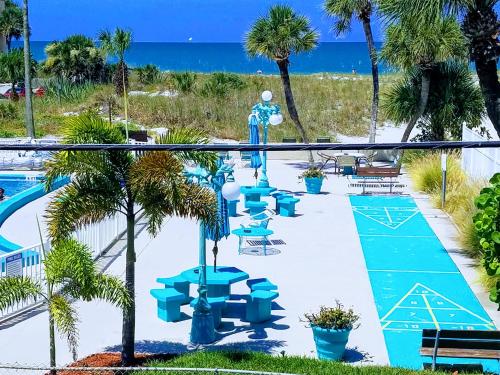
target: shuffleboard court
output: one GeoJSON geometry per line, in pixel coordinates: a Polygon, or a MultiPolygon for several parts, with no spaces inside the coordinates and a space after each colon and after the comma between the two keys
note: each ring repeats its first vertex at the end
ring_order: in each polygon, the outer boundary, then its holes
{"type": "MultiPolygon", "coordinates": [[[[479,302],[455,264],[419,210],[411,197],[364,196],[351,196],[350,199],[380,320],[391,365],[418,369],[422,367],[424,360],[419,356],[422,328],[475,330],[492,330],[496,329],[492,321],[479,302]]],[[[480,361],[487,370],[498,371],[498,361],[480,361]]],[[[440,363],[474,363],[474,360],[439,359],[440,363]]]]}

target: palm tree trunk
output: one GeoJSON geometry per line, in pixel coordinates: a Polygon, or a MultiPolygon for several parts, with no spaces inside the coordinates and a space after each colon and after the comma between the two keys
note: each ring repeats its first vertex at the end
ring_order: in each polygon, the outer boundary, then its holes
{"type": "Polygon", "coordinates": [[[130,305],[124,309],[123,314],[122,337],[122,347],[121,360],[123,366],[128,366],[132,364],[134,360],[135,338],[135,263],[136,259],[135,248],[135,220],[134,207],[133,203],[128,203],[127,224],[127,247],[126,258],[125,281],[125,285],[132,301],[130,305]]]}
{"type": "MultiPolygon", "coordinates": [[[[54,320],[52,315],[49,311],[49,336],[50,358],[50,367],[56,367],[56,356],[55,337],[55,329],[54,320]]],[[[49,375],[56,375],[56,370],[51,370],[49,375]]]]}
{"type": "Polygon", "coordinates": [[[31,73],[31,57],[29,36],[30,32],[29,28],[28,7],[28,0],[23,0],[24,5],[23,10],[23,28],[24,50],[24,58],[25,80],[25,121],[27,136],[33,138],[35,137],[34,119],[33,115],[32,98],[31,73]]]}
{"type": "MultiPolygon", "coordinates": [[[[292,90],[289,74],[288,68],[289,60],[278,60],[277,64],[279,68],[282,82],[284,89],[285,97],[288,111],[290,116],[303,140],[303,143],[308,144],[309,141],[304,128],[301,123],[299,117],[296,107],[292,90]]],[[[311,151],[309,151],[309,162],[313,164],[314,159],[311,151]]]]}
{"type": "Polygon", "coordinates": [[[483,95],[488,116],[490,119],[498,135],[500,136],[500,87],[499,78],[497,72],[496,60],[482,61],[476,58],[475,62],[477,74],[479,78],[479,82],[483,95]]]}
{"type": "Polygon", "coordinates": [[[363,21],[363,27],[368,47],[371,63],[372,76],[373,88],[373,92],[371,112],[371,120],[369,132],[369,143],[375,143],[377,124],[378,113],[379,97],[379,78],[378,63],[377,52],[375,48],[373,36],[371,27],[370,18],[365,18],[363,21]]]}
{"type": "Polygon", "coordinates": [[[122,59],[121,63],[123,92],[124,100],[125,121],[126,141],[126,143],[129,143],[128,124],[128,96],[125,78],[126,73],[125,70],[125,63],[122,59]]]}
{"type": "MultiPolygon", "coordinates": [[[[0,53],[5,52],[6,52],[6,35],[3,35],[1,32],[0,35],[0,53]]],[[[0,13],[2,13],[5,9],[5,0],[0,0],[0,13]]]]}
{"type": "Polygon", "coordinates": [[[418,121],[424,113],[427,106],[429,95],[431,79],[430,78],[430,69],[423,69],[422,71],[421,86],[420,99],[417,111],[408,123],[404,133],[402,137],[401,142],[407,142],[413,129],[418,121]]]}

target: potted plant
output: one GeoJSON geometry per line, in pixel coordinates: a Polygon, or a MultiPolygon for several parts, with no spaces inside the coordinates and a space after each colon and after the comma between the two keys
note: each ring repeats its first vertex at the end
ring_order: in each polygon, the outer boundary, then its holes
{"type": "Polygon", "coordinates": [[[348,340],[349,335],[352,330],[359,327],[358,321],[360,317],[351,309],[345,309],[342,304],[336,301],[336,307],[321,307],[318,313],[305,314],[305,318],[308,325],[312,329],[317,352],[319,359],[332,360],[340,360],[343,356],[348,340]]]}
{"type": "Polygon", "coordinates": [[[315,167],[311,167],[303,172],[299,177],[299,179],[303,179],[305,181],[307,193],[312,194],[320,194],[323,181],[326,177],[325,173],[322,170],[322,168],[315,167]]]}

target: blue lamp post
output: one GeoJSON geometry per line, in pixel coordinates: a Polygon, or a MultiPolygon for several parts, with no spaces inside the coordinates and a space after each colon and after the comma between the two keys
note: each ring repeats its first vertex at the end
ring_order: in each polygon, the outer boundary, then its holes
{"type": "MultiPolygon", "coordinates": [[[[213,315],[210,304],[208,302],[206,247],[207,228],[205,223],[201,220],[199,232],[199,280],[198,297],[197,302],[194,308],[190,338],[191,343],[197,345],[202,345],[211,343],[215,341],[215,331],[213,315]]],[[[221,185],[218,181],[217,177],[226,174],[232,175],[233,171],[232,166],[223,163],[214,175],[210,175],[204,168],[197,168],[193,171],[187,172],[186,175],[192,182],[195,178],[200,185],[213,188],[216,192],[220,191],[224,199],[228,200],[233,200],[237,199],[240,193],[240,187],[235,181],[229,181],[221,185]]]]}
{"type": "MultiPolygon", "coordinates": [[[[266,145],[268,140],[268,126],[270,125],[277,126],[283,122],[283,115],[282,117],[280,106],[276,104],[271,104],[272,97],[272,92],[267,90],[261,94],[262,103],[257,103],[252,109],[252,113],[256,114],[259,121],[263,127],[263,144],[266,145]]],[[[258,187],[267,188],[270,186],[267,174],[267,151],[263,150],[263,160],[261,177],[258,183],[258,187]]]]}

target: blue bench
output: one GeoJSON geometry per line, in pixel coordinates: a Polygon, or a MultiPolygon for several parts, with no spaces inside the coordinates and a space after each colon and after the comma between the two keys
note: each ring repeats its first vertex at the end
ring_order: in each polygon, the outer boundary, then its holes
{"type": "Polygon", "coordinates": [[[233,201],[228,201],[228,215],[231,217],[236,217],[237,215],[237,205],[239,202],[239,200],[235,200],[233,201]]]}
{"type": "Polygon", "coordinates": [[[251,292],[257,291],[258,290],[273,291],[278,289],[278,286],[272,283],[266,278],[258,278],[256,279],[250,279],[246,281],[247,286],[250,288],[251,292]]]}
{"type": "Polygon", "coordinates": [[[150,290],[150,294],[157,300],[157,314],[159,318],[167,322],[172,322],[179,321],[181,318],[180,307],[183,302],[185,298],[184,294],[177,291],[173,288],[165,288],[163,289],[154,289],[150,290]]]}
{"type": "MultiPolygon", "coordinates": [[[[209,304],[210,305],[214,320],[214,326],[215,328],[219,327],[221,323],[222,313],[222,312],[226,306],[226,298],[224,297],[208,297],[207,300],[209,304]]],[[[194,308],[198,302],[198,298],[191,300],[190,306],[194,308]]]]}
{"type": "Polygon", "coordinates": [[[271,196],[275,198],[275,211],[278,215],[280,211],[280,200],[284,198],[293,198],[291,197],[293,196],[288,193],[281,191],[271,194],[271,196]]]}
{"type": "Polygon", "coordinates": [[[258,323],[266,321],[271,318],[271,308],[272,300],[276,299],[279,295],[279,293],[275,291],[257,290],[252,292],[248,295],[244,297],[246,301],[246,321],[253,323],[258,323]]]}
{"type": "Polygon", "coordinates": [[[279,212],[280,216],[291,217],[295,216],[295,209],[296,203],[300,202],[300,199],[295,198],[291,197],[287,197],[279,200],[279,212]]]}
{"type": "Polygon", "coordinates": [[[246,205],[250,212],[249,212],[251,216],[253,216],[262,213],[267,207],[268,203],[264,201],[248,201],[246,205]]]}
{"type": "Polygon", "coordinates": [[[184,294],[185,298],[183,304],[189,303],[191,299],[189,295],[190,287],[190,282],[181,276],[179,275],[174,277],[162,278],[157,278],[156,281],[161,284],[165,284],[165,288],[173,288],[180,293],[184,294]]]}
{"type": "Polygon", "coordinates": [[[261,194],[258,192],[245,191],[244,196],[245,208],[248,209],[248,204],[252,202],[260,202],[261,194]]]}

